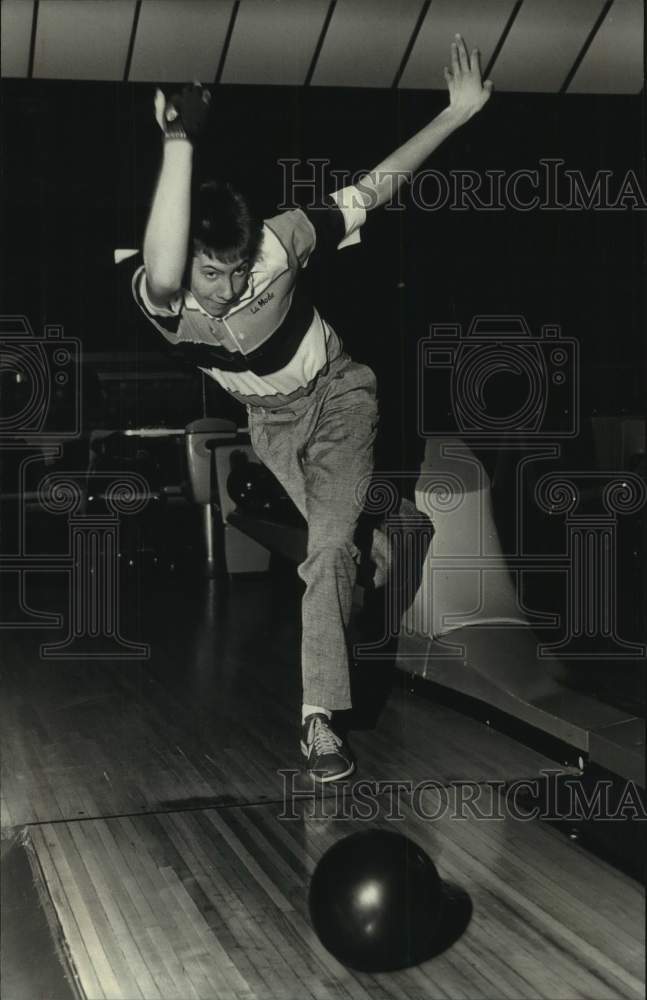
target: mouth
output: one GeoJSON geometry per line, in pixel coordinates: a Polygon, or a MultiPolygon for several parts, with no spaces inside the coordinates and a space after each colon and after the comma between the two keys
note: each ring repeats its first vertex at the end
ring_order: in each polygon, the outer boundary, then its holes
{"type": "Polygon", "coordinates": [[[204,307],[213,315],[217,315],[224,314],[229,308],[227,304],[219,303],[211,300],[207,300],[207,301],[203,303],[204,307]]]}

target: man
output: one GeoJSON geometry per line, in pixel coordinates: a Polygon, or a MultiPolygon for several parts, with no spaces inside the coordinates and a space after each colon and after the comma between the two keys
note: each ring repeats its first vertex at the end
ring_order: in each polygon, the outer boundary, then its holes
{"type": "MultiPolygon", "coordinates": [[[[492,81],[481,82],[478,49],[469,54],[460,35],[452,45],[451,69],[444,68],[450,99],[449,107],[354,186],[333,193],[321,207],[285,212],[263,222],[255,218],[245,198],[230,185],[209,181],[192,200],[193,141],[204,124],[210,95],[197,83],[169,102],[158,89],[155,99],[155,115],[164,137],[163,159],[144,239],[144,265],[134,274],[133,289],[138,304],[178,356],[189,358],[247,407],[252,447],[282,484],[308,522],[307,557],[297,570],[306,585],[302,606],[302,680],[301,748],[309,772],[320,781],[338,780],[352,773],[355,765],[348,747],[331,725],[332,712],[351,708],[346,635],[360,555],[354,539],[373,465],[373,447],[378,421],[375,375],[369,367],[352,361],[335,332],[306,298],[297,277],[313,252],[320,253],[357,241],[367,211],[384,204],[445,138],[482,108],[492,92],[492,81]]],[[[375,532],[373,556],[383,581],[386,557],[384,537],[375,532]]]]}

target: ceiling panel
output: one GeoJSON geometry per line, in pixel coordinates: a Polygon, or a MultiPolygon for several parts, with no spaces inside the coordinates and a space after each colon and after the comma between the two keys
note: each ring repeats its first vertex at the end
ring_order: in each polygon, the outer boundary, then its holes
{"type": "Polygon", "coordinates": [[[511,28],[491,74],[497,89],[501,91],[556,92],[561,88],[604,5],[604,0],[525,0],[511,28]]]}
{"type": "MultiPolygon", "coordinates": [[[[319,86],[392,87],[410,43],[414,42],[397,85],[402,88],[447,90],[442,68],[450,61],[450,44],[456,31],[463,33],[469,48],[479,47],[484,70],[506,35],[491,74],[498,91],[557,93],[569,79],[568,93],[639,94],[643,84],[643,0],[614,0],[589,45],[592,30],[609,4],[601,0],[455,0],[339,0],[333,5],[327,0],[157,0],[40,0],[37,6],[33,75],[45,79],[122,80],[126,69],[136,9],[139,13],[130,61],[129,80],[152,82],[180,82],[195,77],[210,84],[223,63],[222,82],[233,84],[304,84],[325,24],[326,29],[311,83],[319,86]],[[422,11],[425,17],[414,38],[422,11]]],[[[28,75],[34,0],[0,0],[2,77],[24,78],[28,75]]]]}
{"type": "Polygon", "coordinates": [[[479,48],[481,55],[481,66],[484,71],[513,9],[515,0],[490,0],[486,3],[481,0],[433,0],[419,33],[400,81],[400,88],[447,89],[442,67],[450,65],[451,54],[450,46],[456,32],[462,33],[469,49],[479,48]]]}
{"type": "Polygon", "coordinates": [[[0,26],[1,46],[0,51],[2,77],[25,77],[28,72],[30,42],[33,13],[33,0],[4,0],[0,7],[0,26]]]}
{"type": "Polygon", "coordinates": [[[240,84],[271,84],[302,85],[309,69],[329,5],[328,0],[269,0],[243,0],[240,6],[221,79],[223,83],[240,84]]]}
{"type": "Polygon", "coordinates": [[[194,78],[211,84],[215,77],[231,17],[234,0],[220,0],[216,4],[199,0],[143,0],[138,24],[129,76],[133,81],[188,81],[194,78]]]}
{"type": "Polygon", "coordinates": [[[112,0],[108,3],[94,0],[44,0],[39,5],[33,76],[37,77],[63,79],[121,80],[124,73],[135,8],[135,0],[112,0]]]}
{"type": "Polygon", "coordinates": [[[643,65],[644,13],[643,0],[616,0],[611,8],[584,57],[568,89],[568,93],[623,93],[634,94],[641,91],[643,84],[643,65]]]}
{"type": "Polygon", "coordinates": [[[422,7],[422,0],[338,0],[319,57],[311,83],[315,85],[336,86],[388,87],[392,84],[400,65],[422,7]]]}

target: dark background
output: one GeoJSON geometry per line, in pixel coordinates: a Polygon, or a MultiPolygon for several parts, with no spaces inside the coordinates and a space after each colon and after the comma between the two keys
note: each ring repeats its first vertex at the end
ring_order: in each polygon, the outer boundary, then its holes
{"type": "MultiPolygon", "coordinates": [[[[418,343],[433,322],[460,322],[465,330],[475,313],[522,314],[534,332],[544,323],[560,324],[563,334],[581,341],[582,424],[594,412],[618,414],[640,410],[644,393],[645,270],[645,210],[430,211],[410,207],[403,212],[370,212],[361,245],[339,252],[326,270],[307,269],[320,308],[356,359],[372,364],[378,375],[382,410],[392,444],[408,460],[415,433],[415,385],[418,343]]],[[[26,314],[38,333],[46,322],[63,324],[66,335],[81,338],[86,363],[95,353],[153,351],[155,333],[131,306],[124,269],[112,264],[113,248],[140,246],[160,157],[160,135],[152,115],[153,86],[139,84],[9,80],[3,83],[2,312],[26,314]]],[[[272,214],[281,196],[280,157],[328,158],[332,169],[368,170],[440,111],[447,103],[445,93],[220,86],[214,92],[210,130],[196,159],[199,174],[222,173],[250,187],[262,212],[272,214]]],[[[541,158],[557,157],[591,183],[598,169],[611,171],[610,192],[615,199],[628,170],[634,170],[644,191],[643,97],[494,94],[486,108],[440,147],[426,165],[440,171],[539,168],[541,158]]],[[[208,387],[217,410],[244,420],[244,411],[215,386],[208,387]]]]}

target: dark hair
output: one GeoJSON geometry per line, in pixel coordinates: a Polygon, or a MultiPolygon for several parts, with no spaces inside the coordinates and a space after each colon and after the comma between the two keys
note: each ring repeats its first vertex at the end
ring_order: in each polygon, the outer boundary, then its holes
{"type": "Polygon", "coordinates": [[[191,235],[194,253],[201,251],[211,254],[228,263],[237,259],[247,259],[252,263],[257,255],[261,240],[263,224],[253,210],[247,197],[235,188],[229,182],[213,180],[201,184],[195,196],[192,208],[191,235]]]}

